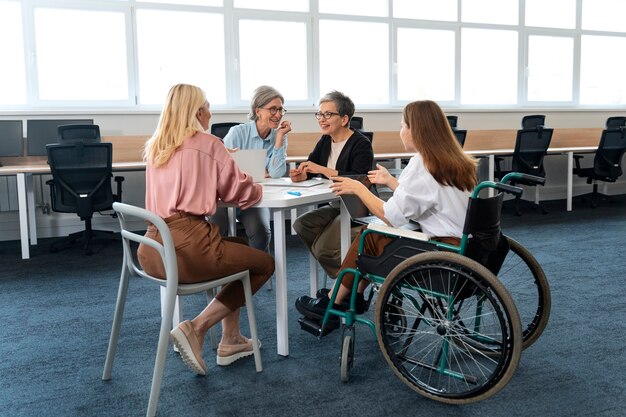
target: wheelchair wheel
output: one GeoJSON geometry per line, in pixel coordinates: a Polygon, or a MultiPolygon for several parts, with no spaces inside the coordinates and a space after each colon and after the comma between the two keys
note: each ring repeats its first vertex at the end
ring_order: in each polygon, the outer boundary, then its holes
{"type": "Polygon", "coordinates": [[[353,364],[354,356],[354,340],[353,335],[348,335],[344,336],[343,341],[341,357],[341,382],[349,382],[349,374],[353,364]]]}
{"type": "Polygon", "coordinates": [[[509,293],[491,272],[473,260],[454,253],[442,252],[425,252],[407,259],[394,268],[381,287],[377,303],[375,318],[378,342],[386,360],[398,377],[411,388],[425,397],[449,404],[464,404],[479,401],[495,394],[507,384],[517,367],[521,352],[522,340],[519,316],[509,293]],[[398,328],[398,323],[406,323],[401,333],[398,328]]]}
{"type": "Polygon", "coordinates": [[[548,322],[551,308],[551,296],[549,284],[542,268],[531,253],[519,243],[510,237],[506,237],[509,244],[510,250],[498,274],[498,278],[510,293],[517,308],[522,325],[523,349],[528,348],[537,340],[544,330],[548,322]]]}

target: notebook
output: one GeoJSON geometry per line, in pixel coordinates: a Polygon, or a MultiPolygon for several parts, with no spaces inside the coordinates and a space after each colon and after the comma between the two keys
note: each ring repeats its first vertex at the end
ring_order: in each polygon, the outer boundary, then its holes
{"type": "Polygon", "coordinates": [[[245,172],[251,175],[255,183],[263,182],[267,179],[265,178],[266,170],[265,164],[267,151],[263,149],[256,149],[252,150],[239,150],[230,154],[237,164],[240,170],[245,172]]]}
{"type": "MultiPolygon", "coordinates": [[[[376,224],[385,225],[384,221],[374,215],[370,215],[369,210],[359,197],[353,194],[345,194],[339,196],[342,204],[344,205],[349,213],[352,220],[356,223],[365,225],[376,224]]],[[[372,186],[365,174],[360,176],[348,176],[364,183],[368,188],[372,186]]],[[[398,228],[400,229],[413,230],[419,230],[419,224],[411,222],[398,228]]]]}

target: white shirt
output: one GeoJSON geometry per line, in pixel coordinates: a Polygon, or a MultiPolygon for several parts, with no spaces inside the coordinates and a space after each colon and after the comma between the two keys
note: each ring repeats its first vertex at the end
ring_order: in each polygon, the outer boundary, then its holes
{"type": "Polygon", "coordinates": [[[327,163],[327,167],[331,169],[336,170],[336,163],[340,155],[348,140],[347,139],[342,141],[338,142],[331,141],[331,149],[327,163]]]}
{"type": "Polygon", "coordinates": [[[426,168],[420,154],[416,154],[402,172],[398,180],[399,184],[392,196],[383,206],[384,216],[395,227],[401,226],[412,220],[419,223],[423,232],[432,237],[461,237],[465,220],[470,193],[451,186],[444,186],[438,183],[426,168]]]}

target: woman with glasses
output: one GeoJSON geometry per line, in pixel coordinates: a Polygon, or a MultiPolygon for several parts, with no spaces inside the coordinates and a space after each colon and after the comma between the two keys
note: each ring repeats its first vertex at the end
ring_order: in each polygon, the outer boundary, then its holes
{"type": "MultiPolygon", "coordinates": [[[[407,152],[415,153],[398,178],[393,177],[383,166],[377,165],[376,169],[369,172],[368,177],[371,183],[383,185],[393,190],[392,196],[385,202],[368,190],[362,182],[349,178],[333,178],[334,182],[331,186],[336,195],[353,194],[359,197],[372,213],[391,226],[399,227],[412,220],[418,222],[423,232],[433,239],[455,245],[460,244],[470,193],[477,184],[476,159],[464,153],[451,128],[442,109],[433,101],[425,100],[410,103],[404,108],[401,123],[400,137],[407,152]]],[[[299,297],[295,304],[299,312],[312,319],[322,320],[333,293],[337,292],[334,309],[345,309],[341,304],[353,287],[354,274],[346,273],[339,287],[335,286],[330,294],[319,294],[317,299],[306,296],[299,297]]],[[[365,239],[364,253],[373,256],[381,255],[385,246],[394,239],[378,234],[369,234],[365,239]]],[[[352,243],[340,269],[356,268],[360,238],[360,232],[352,243]]],[[[363,293],[368,284],[368,280],[360,280],[357,299],[363,300],[363,293]]],[[[332,316],[329,330],[337,329],[340,325],[338,316],[332,316]]]]}
{"type": "MultiPolygon", "coordinates": [[[[349,97],[337,91],[332,91],[319,100],[319,111],[315,113],[322,135],[307,160],[289,172],[292,181],[297,182],[316,176],[323,176],[327,178],[350,175],[366,175],[372,167],[373,159],[373,150],[370,140],[358,131],[350,129],[349,124],[355,110],[354,104],[349,97]]],[[[293,227],[298,235],[331,278],[336,278],[341,262],[340,233],[340,210],[338,201],[308,212],[296,218],[293,227]]]]}
{"type": "MultiPolygon", "coordinates": [[[[145,207],[165,220],[174,240],[180,282],[185,284],[214,280],[249,268],[252,293],[256,292],[270,277],[274,270],[274,261],[271,256],[232,238],[222,238],[217,227],[206,220],[206,216],[214,213],[219,199],[246,208],[255,204],[262,198],[263,188],[253,182],[251,176],[241,171],[217,137],[206,133],[211,116],[205,93],[198,86],[179,84],[170,89],[155,132],[145,145],[146,175],[145,207]]],[[[184,363],[199,375],[206,375],[206,364],[203,358],[204,339],[208,330],[221,321],[223,334],[217,351],[217,365],[226,366],[239,359],[253,354],[252,341],[241,335],[239,323],[240,309],[245,301],[243,287],[237,282],[225,285],[200,314],[191,320],[182,321],[171,333],[173,341],[179,349],[184,363]]],[[[141,244],[138,249],[138,259],[145,272],[160,279],[166,276],[160,256],[153,247],[141,244]]],[[[146,236],[161,242],[161,237],[154,226],[148,225],[146,236]]]]}
{"type": "MultiPolygon", "coordinates": [[[[224,145],[231,149],[263,149],[267,150],[265,163],[266,169],[266,175],[273,178],[285,176],[286,167],[287,133],[291,131],[291,122],[282,119],[287,110],[283,106],[284,98],[277,90],[269,86],[260,86],[254,91],[251,103],[251,108],[248,117],[250,121],[231,128],[224,138],[224,145]]],[[[249,243],[254,248],[268,252],[271,238],[270,217],[269,208],[251,208],[244,210],[237,210],[237,218],[244,227],[249,243]]],[[[212,221],[219,225],[222,235],[226,236],[228,232],[228,213],[226,208],[220,208],[212,218],[212,221]]]]}

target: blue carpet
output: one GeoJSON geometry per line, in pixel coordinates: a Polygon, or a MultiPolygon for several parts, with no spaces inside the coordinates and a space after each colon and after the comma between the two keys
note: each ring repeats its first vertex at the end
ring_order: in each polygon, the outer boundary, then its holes
{"type": "MultiPolygon", "coordinates": [[[[626,235],[626,198],[620,198],[618,204],[591,209],[576,203],[574,212],[565,212],[563,200],[547,204],[549,215],[527,212],[520,218],[504,212],[503,230],[529,248],[543,266],[552,288],[552,315],[546,331],[539,340],[522,354],[520,365],[510,383],[498,395],[481,402],[463,406],[449,406],[423,398],[405,386],[386,364],[373,334],[363,326],[357,328],[355,362],[349,384],[340,382],[340,334],[339,330],[320,340],[300,330],[293,302],[297,296],[308,293],[308,254],[297,238],[289,237],[288,250],[290,355],[286,358],[276,355],[274,292],[264,288],[254,297],[265,370],[257,375],[252,359],[241,360],[226,368],[215,366],[215,353],[206,348],[205,355],[209,369],[206,377],[195,377],[170,348],[157,413],[161,416],[418,416],[623,416],[626,383],[619,373],[626,362],[626,297],[623,288],[626,259],[623,242],[626,235]]],[[[121,267],[121,245],[114,242],[95,247],[95,255],[86,258],[78,247],[52,255],[47,252],[47,239],[33,248],[31,260],[21,260],[19,242],[0,242],[0,341],[0,416],[145,416],[159,328],[159,290],[138,279],[132,279],[112,379],[104,383],[101,378],[121,267]]],[[[203,296],[185,298],[186,317],[196,315],[206,304],[203,296]]]]}

